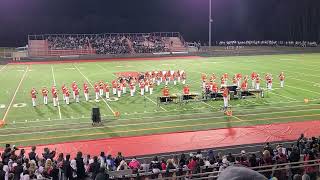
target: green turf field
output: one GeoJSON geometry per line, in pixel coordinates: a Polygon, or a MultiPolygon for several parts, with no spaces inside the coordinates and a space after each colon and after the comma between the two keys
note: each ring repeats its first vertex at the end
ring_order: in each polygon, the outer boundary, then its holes
{"type": "MultiPolygon", "coordinates": [[[[19,145],[25,145],[49,143],[66,141],[121,136],[128,136],[157,133],[207,129],[272,123],[279,122],[303,121],[320,119],[320,68],[320,54],[296,54],[292,55],[247,56],[235,57],[217,57],[197,59],[146,61],[131,61],[84,63],[29,65],[14,65],[0,66],[0,119],[5,118],[6,126],[0,129],[0,144],[9,143],[19,145]],[[84,102],[65,105],[62,100],[59,107],[53,107],[50,93],[48,106],[42,105],[42,97],[38,93],[38,106],[34,109],[31,104],[30,91],[32,87],[37,88],[39,93],[42,86],[51,87],[55,82],[59,90],[64,82],[69,88],[72,81],[76,81],[81,88],[84,81],[89,81],[92,85],[96,81],[103,80],[109,82],[115,78],[114,72],[164,70],[170,69],[174,70],[183,69],[187,74],[187,82],[191,87],[191,92],[200,92],[200,76],[202,72],[209,74],[214,73],[219,76],[226,72],[230,75],[240,72],[240,73],[250,75],[252,71],[257,71],[263,78],[266,71],[274,75],[273,91],[266,91],[265,98],[238,100],[231,101],[234,116],[228,122],[220,108],[224,101],[215,101],[197,102],[180,105],[172,104],[159,107],[155,103],[162,87],[156,87],[154,95],[129,97],[128,93],[117,101],[84,102]],[[93,128],[90,121],[91,107],[99,107],[105,123],[103,127],[93,128]],[[286,74],[285,88],[280,88],[278,75],[282,71],[286,74]],[[122,114],[119,119],[113,117],[113,111],[118,111],[122,114]],[[305,98],[309,99],[309,103],[304,102],[305,98]]],[[[174,86],[170,85],[170,93],[179,93],[183,90],[181,85],[174,86]]],[[[260,85],[265,89],[265,84],[263,80],[260,85]]],[[[91,98],[93,98],[93,89],[90,88],[91,98]]],[[[85,100],[81,91],[81,101],[85,100]]]]}

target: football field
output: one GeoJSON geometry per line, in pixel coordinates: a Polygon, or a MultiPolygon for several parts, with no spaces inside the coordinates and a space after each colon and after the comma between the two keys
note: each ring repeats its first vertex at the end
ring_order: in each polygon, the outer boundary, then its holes
{"type": "MultiPolygon", "coordinates": [[[[293,54],[287,55],[220,57],[178,59],[119,61],[102,62],[59,63],[61,64],[0,65],[0,119],[5,120],[6,125],[0,129],[0,145],[7,143],[18,145],[25,145],[42,144],[77,140],[92,139],[121,136],[130,136],[170,132],[190,131],[241,126],[248,126],[281,122],[320,120],[320,54],[293,54]],[[157,97],[160,96],[163,85],[156,87],[153,95],[148,94],[143,97],[137,94],[131,98],[128,93],[118,99],[114,97],[110,100],[102,99],[98,102],[94,101],[94,92],[93,87],[94,83],[102,80],[109,83],[116,78],[116,73],[123,72],[143,72],[157,70],[185,70],[187,77],[187,83],[190,87],[190,92],[201,93],[201,73],[206,73],[210,76],[213,72],[219,77],[226,72],[231,76],[236,73],[250,76],[251,72],[255,71],[263,78],[266,73],[271,73],[274,79],[272,91],[265,91],[265,98],[254,98],[229,101],[232,107],[233,116],[227,118],[221,110],[224,101],[191,102],[184,104],[170,104],[157,106],[157,97]],[[84,81],[88,81],[91,100],[85,103],[83,93],[80,93],[80,103],[75,103],[72,99],[70,105],[65,104],[60,93],[59,107],[53,107],[51,93],[49,93],[49,105],[43,105],[41,90],[44,85],[50,90],[52,85],[56,84],[59,92],[63,83],[70,89],[72,81],[76,81],[81,89],[84,81]],[[91,111],[93,107],[100,107],[103,123],[102,127],[91,127],[91,111]],[[37,107],[32,107],[30,92],[33,86],[38,90],[37,107]],[[282,71],[286,74],[285,88],[280,88],[278,76],[282,71]],[[120,117],[114,117],[114,112],[120,112],[120,117]]],[[[171,94],[182,92],[183,86],[170,84],[169,88],[171,94]]],[[[265,89],[265,81],[263,80],[260,85],[265,89]]]]}

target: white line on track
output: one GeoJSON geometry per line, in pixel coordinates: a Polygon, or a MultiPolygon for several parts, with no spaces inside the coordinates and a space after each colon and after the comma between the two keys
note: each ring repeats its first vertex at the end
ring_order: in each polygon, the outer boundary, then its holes
{"type": "MultiPolygon", "coordinates": [[[[56,82],[54,72],[53,66],[51,64],[51,68],[53,80],[54,86],[56,86],[56,82]]],[[[61,111],[59,103],[59,100],[57,106],[58,107],[59,117],[61,120],[62,118],[61,111]]]]}
{"type": "Polygon", "coordinates": [[[24,73],[17,87],[11,100],[6,111],[5,112],[4,116],[3,116],[2,120],[5,121],[6,118],[13,102],[19,89],[20,89],[20,87],[29,69],[29,66],[26,67],[28,68],[26,68],[24,73]]]}
{"type": "MultiPolygon", "coordinates": [[[[187,118],[176,120],[159,121],[149,122],[136,123],[128,124],[118,124],[111,126],[114,127],[119,127],[138,126],[145,125],[158,124],[165,123],[184,122],[188,122],[193,121],[204,120],[208,119],[209,120],[213,119],[217,119],[225,117],[224,115],[222,116],[207,117],[199,118],[187,118]]],[[[87,128],[67,129],[56,130],[42,131],[32,132],[20,133],[4,134],[0,135],[0,137],[6,137],[11,136],[9,137],[23,135],[28,135],[39,134],[57,132],[66,132],[84,130],[92,129],[92,127],[87,127],[87,128]]],[[[306,110],[298,110],[290,111],[270,112],[256,114],[254,113],[250,114],[238,115],[236,116],[255,116],[263,114],[278,114],[291,112],[295,112],[314,111],[320,111],[319,109],[310,109],[306,110]]],[[[105,126],[103,127],[97,127],[94,129],[104,129],[109,127],[105,126]]],[[[315,116],[319,116],[319,114],[315,114],[315,116]]],[[[272,117],[276,119],[278,117],[272,117]]],[[[233,116],[234,117],[240,119],[240,118],[233,116]]],[[[243,121],[242,118],[241,121],[243,121]]]]}
{"type": "Polygon", "coordinates": [[[7,64],[1,68],[0,71],[0,72],[6,68],[7,66],[7,64]]]}
{"type": "MultiPolygon", "coordinates": [[[[93,84],[91,83],[89,79],[85,76],[75,64],[73,64],[73,65],[84,78],[85,78],[92,88],[94,88],[93,84]]],[[[107,102],[101,95],[100,97],[104,102],[112,113],[112,114],[116,113],[114,111],[107,102]]]]}

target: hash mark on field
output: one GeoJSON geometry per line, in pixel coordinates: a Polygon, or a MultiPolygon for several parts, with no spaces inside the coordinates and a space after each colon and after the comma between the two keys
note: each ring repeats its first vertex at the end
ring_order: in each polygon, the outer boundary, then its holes
{"type": "MultiPolygon", "coordinates": [[[[52,64],[51,66],[52,76],[53,78],[54,86],[56,86],[56,82],[54,72],[52,64]]],[[[59,118],[62,119],[61,111],[59,101],[57,104],[59,114],[59,118]]]]}
{"type": "MultiPolygon", "coordinates": [[[[73,64],[73,65],[84,78],[85,78],[92,88],[94,88],[93,84],[91,83],[89,79],[85,76],[75,64],[73,64]]],[[[114,113],[114,111],[107,102],[101,95],[100,97],[104,102],[112,113],[113,115],[114,113]]]]}
{"type": "Polygon", "coordinates": [[[26,70],[21,79],[16,89],[12,98],[2,119],[5,123],[5,120],[8,113],[15,98],[18,91],[19,90],[22,83],[28,71],[29,67],[28,65],[26,69],[26,70]]]}

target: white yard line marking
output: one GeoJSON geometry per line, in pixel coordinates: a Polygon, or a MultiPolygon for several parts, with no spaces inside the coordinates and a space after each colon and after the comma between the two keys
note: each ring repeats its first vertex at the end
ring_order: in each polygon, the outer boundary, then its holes
{"type": "MultiPolygon", "coordinates": [[[[147,96],[145,95],[146,100],[147,99],[156,105],[158,104],[147,96]]],[[[161,109],[167,112],[167,110],[161,106],[159,106],[161,109]]]]}
{"type": "Polygon", "coordinates": [[[273,94],[277,96],[283,97],[291,100],[297,101],[297,99],[293,98],[283,95],[278,94],[273,92],[269,90],[267,90],[266,89],[265,94],[269,93],[273,94]]]}
{"type": "Polygon", "coordinates": [[[4,116],[3,116],[2,120],[5,121],[9,111],[16,96],[18,91],[19,90],[22,83],[25,78],[26,75],[29,69],[29,67],[28,65],[17,87],[11,100],[6,111],[5,112],[4,116]]]}
{"type": "Polygon", "coordinates": [[[7,64],[1,68],[0,71],[0,72],[6,68],[7,66],[7,64]]]}
{"type": "Polygon", "coordinates": [[[215,109],[215,107],[203,101],[201,101],[202,103],[214,109],[215,109]]]}
{"type": "MultiPolygon", "coordinates": [[[[149,122],[138,123],[126,124],[118,124],[111,126],[114,127],[122,127],[135,126],[148,125],[165,123],[184,122],[196,121],[201,120],[207,120],[223,118],[226,116],[224,115],[222,116],[207,117],[199,118],[188,118],[176,120],[159,121],[149,122]]],[[[56,130],[42,131],[32,132],[22,133],[18,133],[6,134],[0,135],[0,137],[14,136],[25,135],[39,134],[57,132],[66,132],[84,130],[92,129],[92,127],[87,127],[87,128],[67,129],[56,130]]],[[[254,114],[236,115],[239,116],[245,116],[243,117],[250,116],[255,116],[263,114],[278,114],[292,112],[314,111],[320,111],[319,109],[310,109],[306,110],[299,110],[291,111],[271,112],[261,113],[257,114],[253,113],[254,114]]],[[[106,126],[104,127],[97,127],[95,128],[102,129],[109,128],[106,126]]],[[[232,116],[241,120],[239,121],[246,121],[234,116],[232,116]]],[[[318,116],[320,114],[315,114],[315,116],[318,116]]],[[[280,117],[272,117],[275,118],[275,119],[280,117]]]]}
{"type": "MultiPolygon", "coordinates": [[[[104,70],[104,71],[108,72],[108,70],[99,64],[96,64],[96,66],[97,66],[104,70]]],[[[114,73],[110,73],[113,75],[111,76],[117,77],[114,73]]]]}
{"type": "Polygon", "coordinates": [[[286,78],[288,79],[291,79],[299,81],[302,81],[315,84],[320,82],[317,82],[305,80],[300,79],[296,78],[289,76],[291,77],[286,78]]]}
{"type": "Polygon", "coordinates": [[[233,117],[240,121],[242,121],[244,120],[236,116],[231,116],[233,117]]]}
{"type": "MultiPolygon", "coordinates": [[[[92,88],[94,88],[93,84],[91,83],[89,79],[85,76],[75,64],[73,64],[74,66],[83,77],[85,78],[92,88]]],[[[114,114],[115,112],[114,111],[107,102],[101,95],[100,97],[104,102],[112,113],[114,114]]]]}
{"type": "MultiPolygon", "coordinates": [[[[56,86],[56,82],[54,72],[53,67],[51,64],[51,68],[53,80],[54,86],[56,86]]],[[[60,106],[58,101],[57,108],[58,106],[59,118],[62,119],[61,111],[60,106]]]]}

